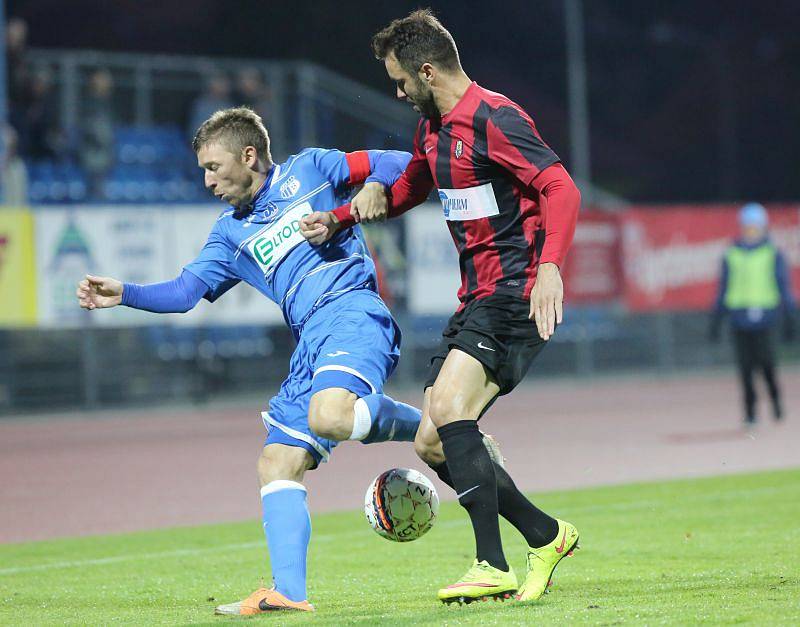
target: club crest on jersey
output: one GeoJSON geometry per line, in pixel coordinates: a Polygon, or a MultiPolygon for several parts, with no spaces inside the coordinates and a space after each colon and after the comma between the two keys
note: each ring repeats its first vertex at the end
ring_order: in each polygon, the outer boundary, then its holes
{"type": "Polygon", "coordinates": [[[280,194],[283,199],[287,199],[291,198],[296,195],[300,188],[301,182],[294,176],[290,176],[281,186],[279,190],[280,194]]]}
{"type": "Polygon", "coordinates": [[[458,159],[462,156],[463,152],[463,142],[462,140],[458,140],[455,145],[454,154],[457,159],[458,159]]]}

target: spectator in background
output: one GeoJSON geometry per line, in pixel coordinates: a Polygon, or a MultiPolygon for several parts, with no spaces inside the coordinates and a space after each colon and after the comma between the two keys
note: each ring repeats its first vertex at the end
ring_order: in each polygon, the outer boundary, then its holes
{"type": "Polygon", "coordinates": [[[237,105],[243,105],[249,107],[261,116],[265,123],[268,123],[271,104],[271,94],[269,89],[266,85],[262,74],[259,70],[253,67],[241,69],[237,76],[236,91],[235,96],[237,101],[237,105]]]}
{"type": "Polygon", "coordinates": [[[0,204],[13,207],[19,207],[26,206],[28,202],[28,197],[27,193],[28,185],[27,171],[24,163],[17,152],[18,146],[17,133],[10,125],[4,129],[3,145],[5,150],[0,161],[0,204]]]}
{"type": "Polygon", "coordinates": [[[32,72],[28,88],[28,92],[23,111],[16,118],[21,121],[18,127],[20,134],[20,152],[26,157],[33,159],[53,159],[60,155],[63,143],[58,125],[58,105],[53,90],[52,73],[48,67],[39,67],[32,72]]]}
{"type": "Polygon", "coordinates": [[[773,344],[773,330],[779,318],[779,309],[783,310],[783,334],[787,341],[792,339],[794,331],[793,323],[794,303],[791,292],[788,267],[785,259],[768,237],[768,214],[762,205],[753,203],[744,206],[739,212],[740,238],[725,252],[717,299],[713,310],[710,334],[713,341],[718,340],[722,318],[727,315],[730,321],[743,392],[745,427],[752,427],[756,421],[756,394],[754,386],[754,372],[759,369],[763,374],[772,403],[773,415],[777,421],[784,417],[776,371],[775,351],[773,344]]]}
{"type": "Polygon", "coordinates": [[[217,111],[234,107],[231,97],[231,87],[229,79],[223,74],[212,70],[206,73],[208,77],[206,82],[205,91],[198,96],[193,102],[190,109],[188,134],[193,138],[197,128],[198,128],[217,111]]]}
{"type": "Polygon", "coordinates": [[[6,52],[8,96],[12,117],[24,109],[28,97],[29,67],[27,56],[27,42],[28,28],[27,24],[22,18],[13,17],[8,20],[6,27],[6,52]]]}
{"type": "Polygon", "coordinates": [[[89,197],[93,200],[101,200],[105,198],[104,189],[105,178],[113,164],[114,152],[114,116],[112,99],[114,86],[112,74],[107,70],[98,69],[89,78],[89,93],[82,112],[80,126],[80,160],[89,181],[89,197]]]}

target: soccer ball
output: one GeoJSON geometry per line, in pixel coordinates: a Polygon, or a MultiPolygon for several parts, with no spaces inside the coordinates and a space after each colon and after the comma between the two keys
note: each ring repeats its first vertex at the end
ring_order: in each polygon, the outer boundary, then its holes
{"type": "Polygon", "coordinates": [[[432,527],[438,513],[439,499],[433,484],[425,475],[413,469],[395,468],[381,473],[370,484],[365,495],[365,512],[367,520],[374,531],[386,539],[401,542],[406,542],[418,539],[432,527]]]}

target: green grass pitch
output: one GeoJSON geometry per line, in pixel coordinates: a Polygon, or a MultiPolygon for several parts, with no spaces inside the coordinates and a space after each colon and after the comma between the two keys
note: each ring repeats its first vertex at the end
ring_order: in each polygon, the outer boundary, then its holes
{"type": "MultiPolygon", "coordinates": [[[[0,623],[19,625],[201,624],[223,625],[241,621],[288,624],[304,622],[320,625],[385,625],[662,624],[800,624],[800,470],[612,487],[536,495],[535,503],[575,523],[581,531],[581,550],[558,566],[550,593],[534,604],[488,602],[462,606],[443,606],[434,598],[437,587],[454,581],[470,564],[473,547],[468,520],[456,503],[445,503],[436,526],[426,537],[408,544],[394,544],[373,534],[360,511],[315,516],[309,560],[310,599],[319,609],[314,615],[281,613],[247,619],[212,616],[215,603],[230,602],[250,593],[268,573],[260,523],[252,522],[110,536],[0,546],[0,623]]],[[[503,527],[506,551],[519,577],[524,575],[525,545],[511,527],[503,527]]]]}

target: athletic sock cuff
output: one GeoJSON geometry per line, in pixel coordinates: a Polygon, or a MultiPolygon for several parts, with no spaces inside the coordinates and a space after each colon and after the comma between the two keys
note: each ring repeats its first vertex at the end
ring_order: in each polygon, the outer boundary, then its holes
{"type": "Polygon", "coordinates": [[[368,405],[364,398],[360,398],[355,401],[354,408],[354,420],[353,429],[349,439],[352,440],[364,440],[370,433],[373,423],[373,419],[368,405]]]}
{"type": "Polygon", "coordinates": [[[442,440],[462,434],[470,433],[471,432],[480,433],[477,421],[473,420],[460,420],[443,425],[437,429],[439,436],[442,440]]]}
{"type": "Polygon", "coordinates": [[[260,494],[262,498],[269,494],[284,490],[300,490],[306,493],[306,488],[300,483],[288,480],[275,480],[261,487],[260,494]]]}

